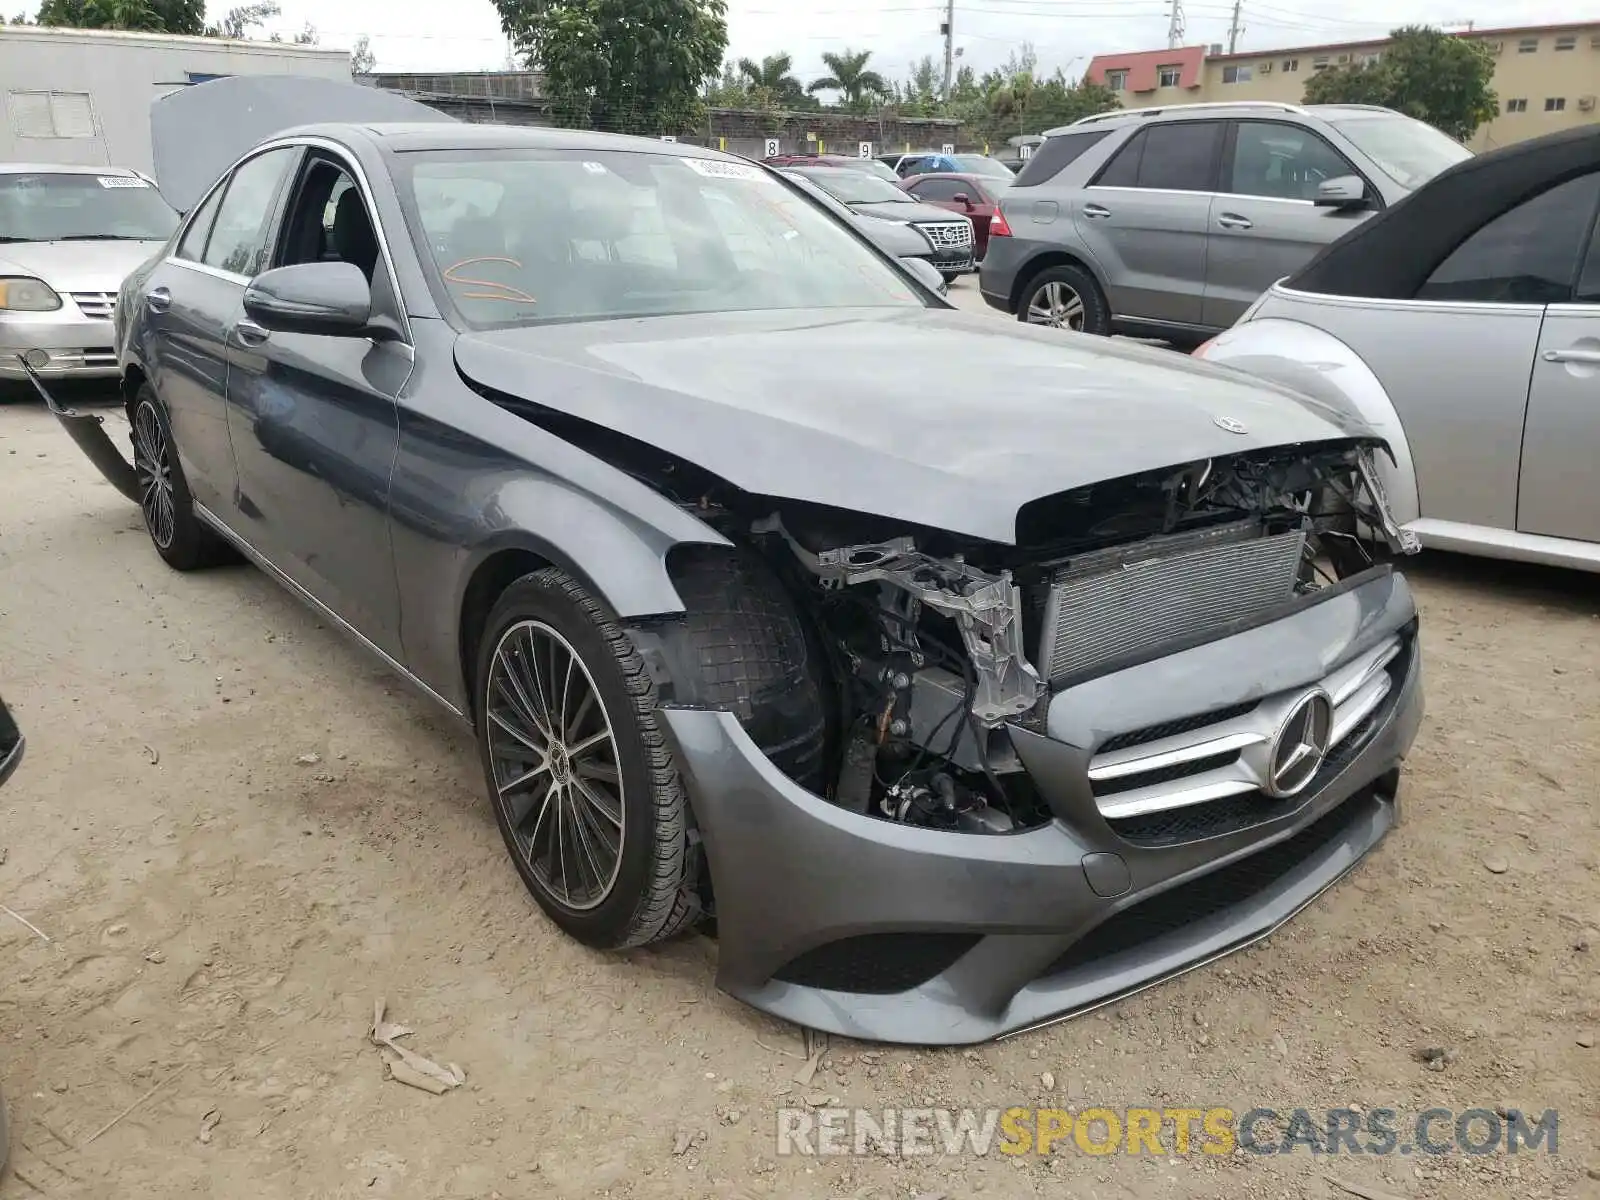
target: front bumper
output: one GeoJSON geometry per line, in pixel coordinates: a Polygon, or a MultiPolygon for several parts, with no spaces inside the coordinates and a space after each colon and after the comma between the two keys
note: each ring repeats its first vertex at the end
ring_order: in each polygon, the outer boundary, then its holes
{"type": "Polygon", "coordinates": [[[1283,617],[1075,684],[1051,700],[1047,736],[1013,729],[1017,751],[1055,815],[1050,825],[1013,835],[958,834],[914,828],[847,812],[797,786],[772,767],[729,713],[668,709],[710,864],[718,912],[719,987],[765,1012],[844,1036],[916,1044],[969,1044],[1076,1015],[1241,948],[1276,928],[1352,868],[1398,820],[1398,765],[1416,736],[1423,709],[1414,603],[1404,577],[1383,569],[1333,590],[1283,617]],[[1152,727],[1312,684],[1398,633],[1405,639],[1388,699],[1346,751],[1331,758],[1310,787],[1265,820],[1159,844],[1132,842],[1100,817],[1086,770],[1093,746],[1115,731],[1152,727]]]}
{"type": "Polygon", "coordinates": [[[63,298],[63,309],[42,313],[8,313],[0,318],[0,380],[21,380],[26,378],[22,356],[29,356],[29,364],[45,378],[89,379],[116,378],[120,373],[120,366],[113,342],[113,322],[108,318],[87,317],[81,314],[69,298],[63,298]]]}
{"type": "Polygon", "coordinates": [[[72,408],[62,406],[46,387],[42,377],[31,365],[24,363],[22,370],[40,397],[68,435],[108,482],[129,500],[142,504],[143,494],[135,467],[116,447],[104,429],[104,418],[98,413],[82,413],[72,408]]]}

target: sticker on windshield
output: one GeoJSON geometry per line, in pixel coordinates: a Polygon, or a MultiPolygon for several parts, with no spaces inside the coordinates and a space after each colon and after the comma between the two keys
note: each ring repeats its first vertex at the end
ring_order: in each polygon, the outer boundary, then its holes
{"type": "Polygon", "coordinates": [[[107,177],[97,177],[100,186],[107,189],[124,188],[148,188],[148,184],[145,180],[132,176],[117,176],[107,177]]]}
{"type": "Polygon", "coordinates": [[[760,181],[766,178],[765,173],[758,168],[744,163],[735,163],[704,159],[683,157],[681,161],[696,173],[708,178],[740,179],[750,181],[760,181]]]}
{"type": "Polygon", "coordinates": [[[602,163],[593,161],[585,161],[582,166],[587,172],[596,175],[603,175],[607,174],[607,169],[602,163]]]}

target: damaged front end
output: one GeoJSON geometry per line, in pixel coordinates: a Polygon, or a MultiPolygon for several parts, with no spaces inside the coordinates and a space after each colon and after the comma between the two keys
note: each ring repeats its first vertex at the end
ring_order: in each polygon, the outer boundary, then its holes
{"type": "Polygon", "coordinates": [[[72,440],[109,483],[128,499],[138,503],[142,501],[142,490],[134,467],[113,443],[104,428],[104,417],[97,413],[85,413],[61,405],[50,392],[35,369],[22,357],[21,362],[27,376],[44,403],[72,440]]]}

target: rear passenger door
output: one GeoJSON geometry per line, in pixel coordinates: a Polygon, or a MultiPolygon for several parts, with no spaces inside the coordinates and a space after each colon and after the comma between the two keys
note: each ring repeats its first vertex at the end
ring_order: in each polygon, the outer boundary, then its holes
{"type": "MultiPolygon", "coordinates": [[[[1301,125],[1267,120],[1228,121],[1219,193],[1212,199],[1203,323],[1213,328],[1229,328],[1260,295],[1279,280],[1301,269],[1315,253],[1370,216],[1373,209],[1344,210],[1314,205],[1319,183],[1342,176],[1361,175],[1355,166],[1316,132],[1301,125]]],[[[1369,195],[1378,194],[1368,181],[1369,195]]]]}
{"type": "Polygon", "coordinates": [[[1174,121],[1141,129],[1115,153],[1099,174],[1075,199],[1072,217],[1079,235],[1102,269],[1107,297],[1115,317],[1135,321],[1200,325],[1206,281],[1208,223],[1221,155],[1223,123],[1219,121],[1174,121]]]}

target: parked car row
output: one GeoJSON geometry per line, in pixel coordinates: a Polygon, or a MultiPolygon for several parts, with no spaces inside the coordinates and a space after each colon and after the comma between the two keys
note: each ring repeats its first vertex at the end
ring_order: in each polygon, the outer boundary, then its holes
{"type": "Polygon", "coordinates": [[[968,214],[954,215],[942,206],[925,203],[908,190],[861,172],[821,167],[785,167],[784,173],[812,184],[844,206],[861,227],[871,230],[873,222],[884,222],[913,232],[929,246],[929,260],[948,283],[975,268],[975,223],[968,214]]]}

